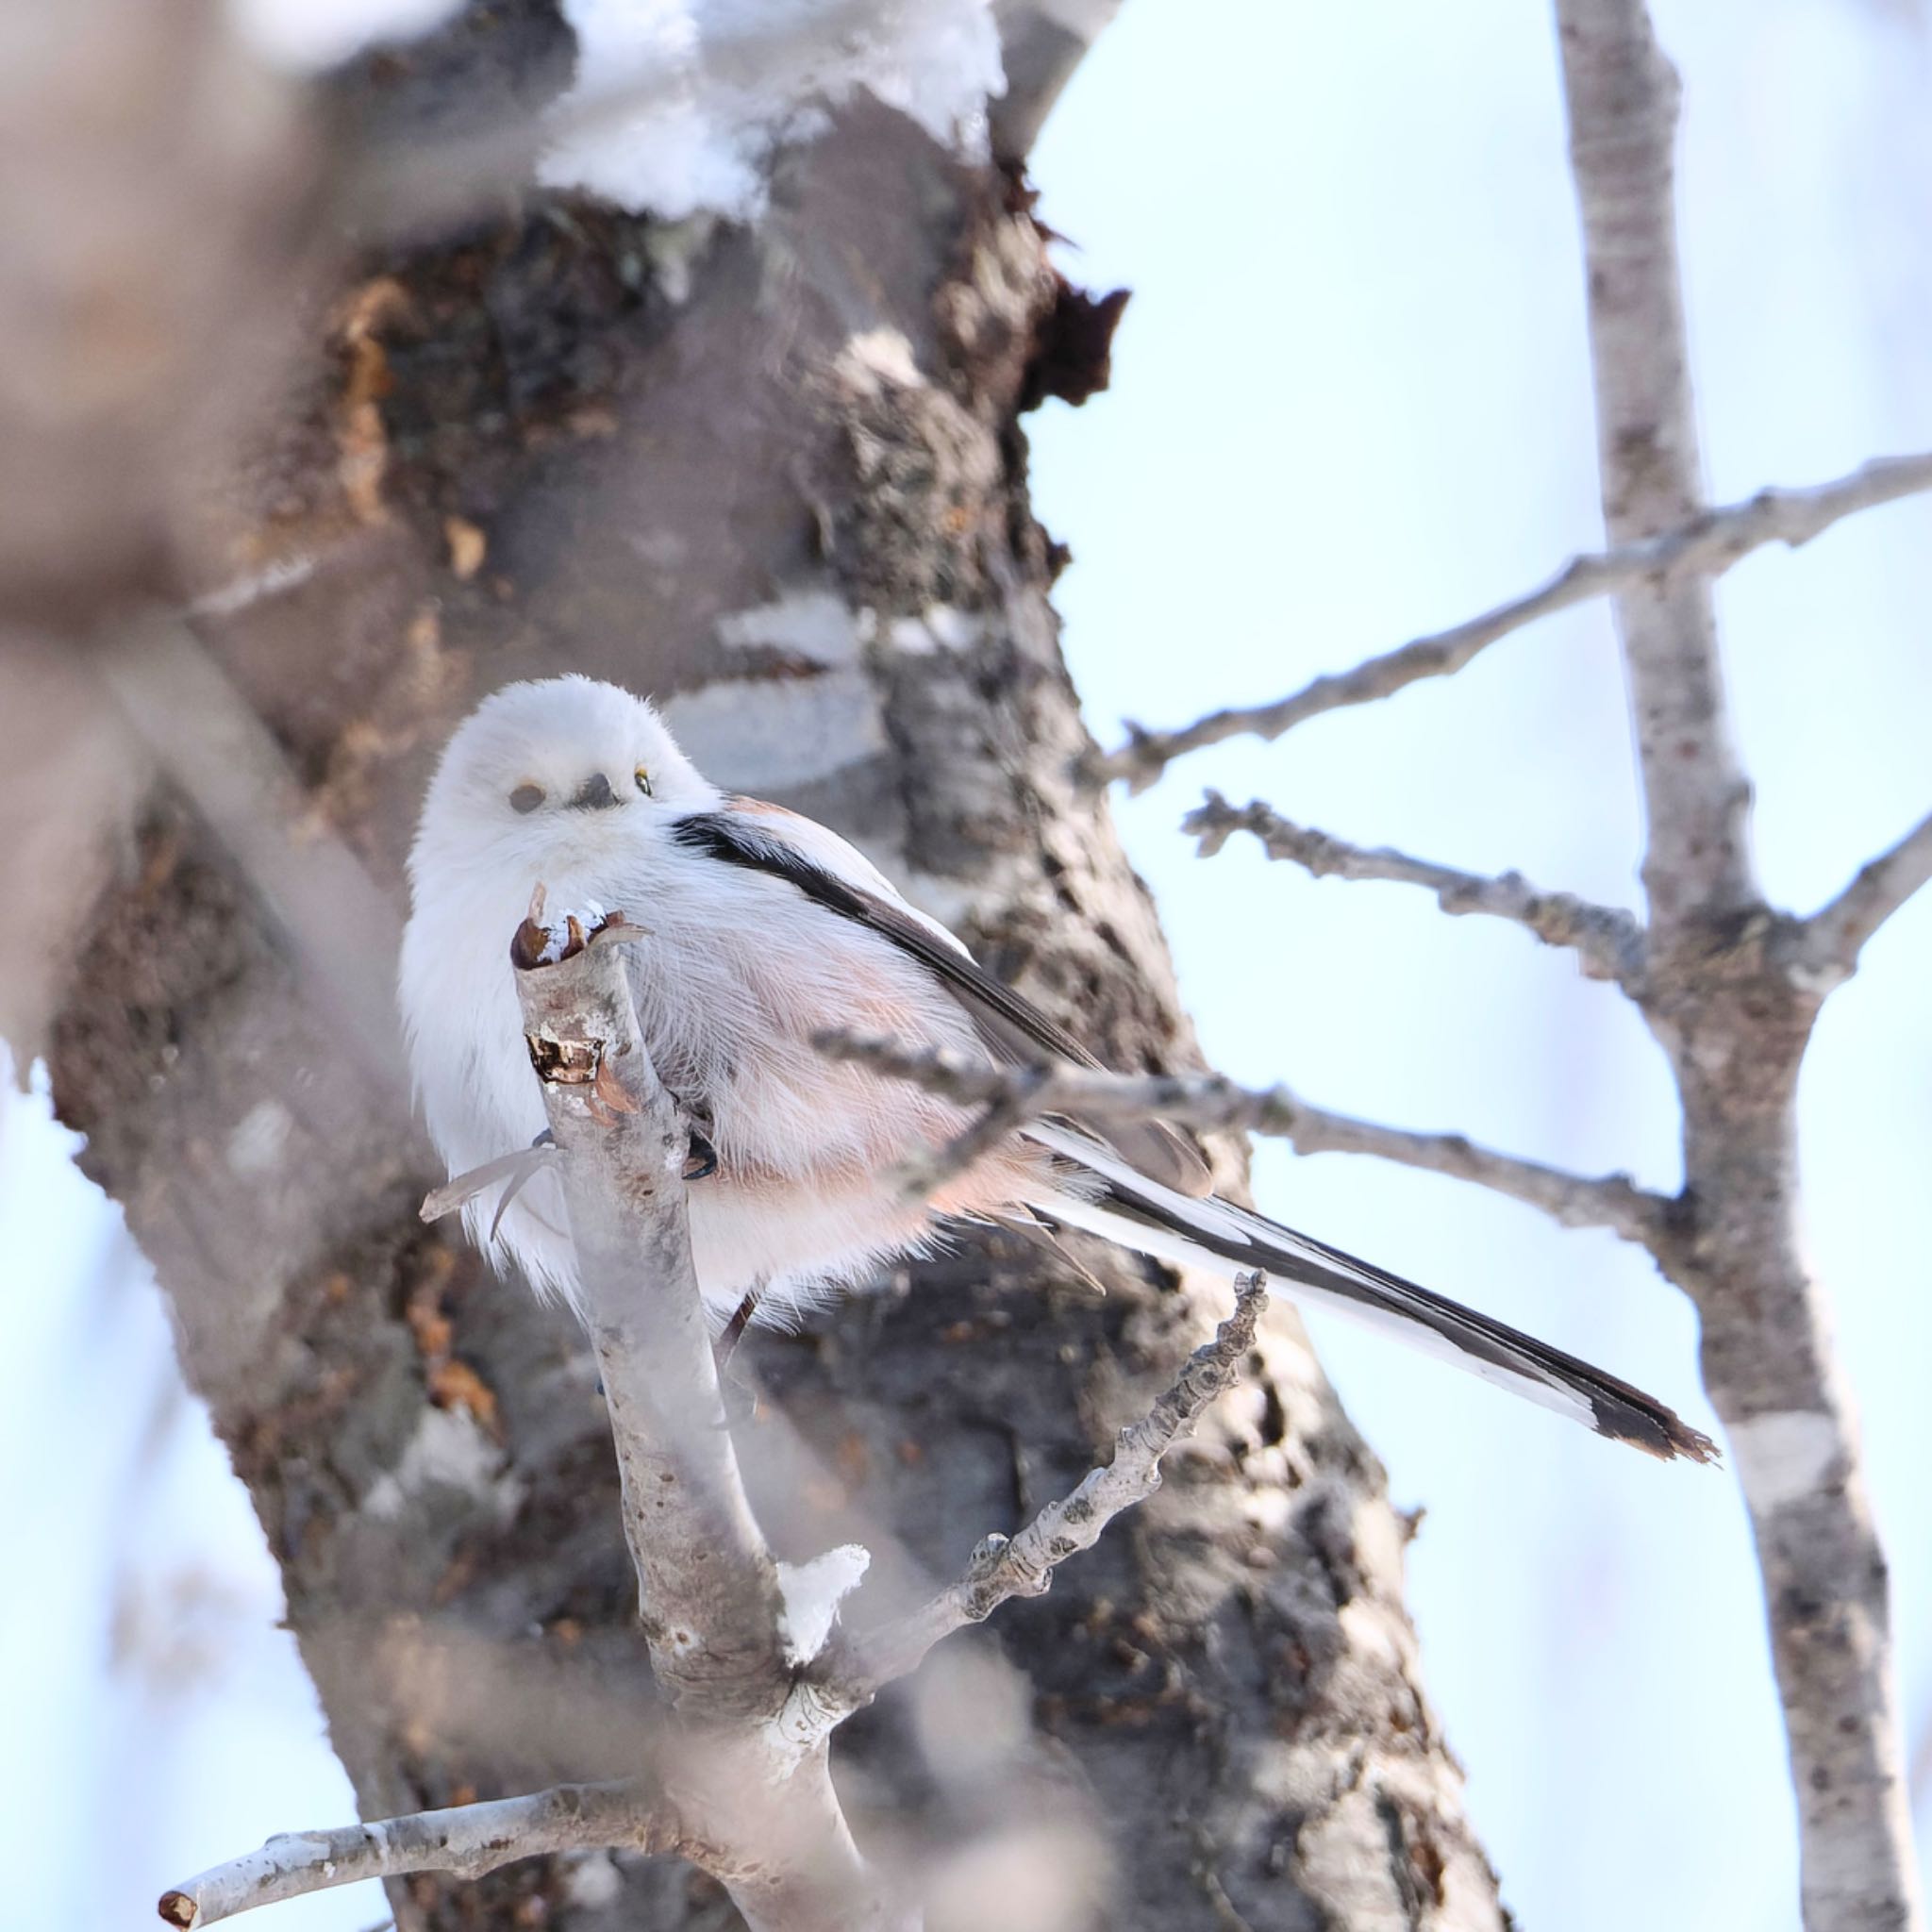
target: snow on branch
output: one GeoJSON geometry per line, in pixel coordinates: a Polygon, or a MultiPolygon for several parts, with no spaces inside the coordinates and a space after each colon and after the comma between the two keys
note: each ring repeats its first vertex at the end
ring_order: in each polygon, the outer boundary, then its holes
{"type": "Polygon", "coordinates": [[[1199,840],[1198,856],[1215,856],[1233,833],[1246,830],[1260,841],[1271,859],[1288,859],[1302,866],[1313,875],[1413,884],[1434,892],[1441,910],[1452,915],[1479,914],[1508,920],[1526,928],[1546,944],[1576,951],[1589,975],[1630,986],[1641,975],[1644,939],[1639,922],[1627,910],[1597,905],[1568,893],[1541,891],[1513,871],[1493,878],[1467,873],[1385,848],[1364,848],[1284,819],[1260,800],[1238,809],[1211,788],[1201,805],[1184,819],[1182,829],[1199,840]]]}
{"type": "Polygon", "coordinates": [[[359,234],[402,240],[458,230],[535,178],[550,188],[586,192],[673,225],[661,240],[671,252],[700,247],[715,220],[755,221],[768,209],[772,168],[785,146],[822,135],[833,111],[862,92],[907,115],[941,143],[970,158],[986,152],[990,101],[1001,89],[1001,29],[988,0],[800,0],[736,7],[697,0],[627,6],[562,0],[560,9],[578,44],[573,86],[541,108],[425,139],[422,131],[374,141],[345,158],[340,192],[346,218],[359,234]]]}
{"type": "Polygon", "coordinates": [[[1089,770],[1099,782],[1125,779],[1136,793],[1151,785],[1174,758],[1234,737],[1252,734],[1272,741],[1313,716],[1386,698],[1414,682],[1457,674],[1491,644],[1543,618],[1584,602],[1642,584],[1721,575],[1754,551],[1774,542],[1801,546],[1846,516],[1932,489],[1932,453],[1874,459],[1847,475],[1810,488],[1766,488],[1741,503],[1706,509],[1666,532],[1574,558],[1541,587],[1441,632],[1423,636],[1342,673],[1324,675],[1286,698],[1265,705],[1221,709],[1174,731],[1154,732],[1130,722],[1125,744],[1093,760],[1089,770]]]}
{"type": "MultiPolygon", "coordinates": [[[[1479,1185],[1535,1208],[1568,1228],[1605,1227],[1657,1255],[1673,1241],[1674,1203],[1637,1186],[1627,1174],[1588,1177],[1486,1148],[1459,1134],[1422,1133],[1373,1123],[1310,1106],[1284,1087],[1245,1090],[1219,1074],[1122,1075],[1070,1067],[1006,1069],[971,1062],[944,1049],[910,1049],[893,1041],[824,1032],[813,1042],[822,1052],[913,1083],[959,1105],[982,1107],[1002,1122],[1001,1132],[1052,1112],[1105,1126],[1108,1122],[1158,1118],[1201,1129],[1243,1129],[1287,1140],[1298,1154],[1339,1153],[1365,1155],[1479,1185]]],[[[927,1173],[933,1186],[951,1176],[953,1170],[939,1162],[927,1173]]],[[[954,1145],[974,1142],[970,1159],[982,1151],[976,1127],[954,1145]]]]}
{"type": "Polygon", "coordinates": [[[1882,924],[1932,879],[1932,813],[1928,815],[1886,852],[1867,863],[1840,893],[1803,924],[1800,950],[1807,964],[1817,972],[1848,974],[1856,968],[1861,949],[1882,924]]]}
{"type": "Polygon", "coordinates": [[[277,1835],[258,1850],[215,1867],[163,1893],[157,1907],[165,1924],[192,1932],[262,1906],[355,1882],[435,1871],[472,1880],[524,1857],[573,1850],[620,1846],[648,1854],[677,1849],[680,1827],[656,1787],[629,1783],[561,1786],[508,1799],[429,1811],[329,1830],[277,1835]]]}
{"type": "Polygon", "coordinates": [[[917,122],[933,139],[978,158],[986,151],[988,102],[1003,86],[1000,33],[989,0],[791,0],[760,10],[683,0],[648,7],[615,7],[599,0],[560,0],[578,44],[575,85],[558,108],[558,131],[539,163],[538,179],[547,187],[585,190],[617,204],[675,222],[699,213],[755,220],[765,208],[772,158],[782,145],[823,129],[826,107],[841,104],[861,89],[917,122]],[[584,115],[633,97],[641,83],[669,90],[662,104],[630,110],[593,129],[581,125],[584,115]]]}
{"type": "Polygon", "coordinates": [[[839,1636],[808,1674],[818,1698],[828,1710],[844,1714],[869,1704],[883,1687],[912,1673],[935,1645],[972,1624],[982,1622],[1009,1598],[1045,1594],[1058,1564],[1093,1545],[1116,1516],[1151,1497],[1162,1485],[1162,1457],[1195,1427],[1207,1408],[1238,1379],[1267,1299],[1264,1276],[1255,1273],[1238,1282],[1234,1310],[1191,1356],[1178,1376],[1143,1416],[1120,1430],[1111,1461],[1090,1472],[1069,1496],[1049,1504],[1011,1538],[989,1535],[976,1545],[961,1576],[904,1619],[866,1632],[839,1636]]]}

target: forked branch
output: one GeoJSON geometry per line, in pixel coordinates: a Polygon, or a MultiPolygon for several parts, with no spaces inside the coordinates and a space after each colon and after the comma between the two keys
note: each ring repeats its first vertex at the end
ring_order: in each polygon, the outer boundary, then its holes
{"type": "MultiPolygon", "coordinates": [[[[530,1796],[280,1839],[163,1894],[159,1914],[174,1926],[195,1929],[263,1904],[365,1877],[440,1869],[471,1877],[537,1853],[601,1846],[681,1854],[724,1883],[753,1932],[914,1932],[919,1907],[858,1852],[828,1774],[828,1733],[889,1681],[914,1669],[934,1643],[1015,1595],[1043,1591],[1058,1562],[1092,1543],[1114,1517],[1158,1488],[1160,1458],[1239,1372],[1265,1298],[1258,1275],[1241,1286],[1235,1312],[1143,1418],[1121,1432],[1114,1459],[1013,1538],[984,1542],[967,1574],[902,1625],[888,1625],[858,1648],[788,1624],[776,1569],[744,1494],[691,1256],[682,1175],[688,1136],[643,1048],[622,957],[624,919],[540,924],[541,897],[511,949],[525,1031],[555,1147],[490,1163],[433,1194],[425,1209],[449,1212],[496,1182],[527,1177],[532,1164],[560,1180],[577,1259],[581,1309],[600,1363],[622,1482],[624,1516],[655,1674],[670,1694],[675,1719],[648,1753],[655,1770],[676,1793],[675,1812],[654,1783],[562,1787],[530,1796]]],[[[1025,1116],[1028,1075],[988,1100],[1025,1116]]]]}

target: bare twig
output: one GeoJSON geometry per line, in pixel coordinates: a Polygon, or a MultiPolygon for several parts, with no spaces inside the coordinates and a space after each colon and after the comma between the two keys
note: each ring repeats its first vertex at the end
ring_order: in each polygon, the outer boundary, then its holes
{"type": "Polygon", "coordinates": [[[1236,1307],[1210,1340],[1195,1350],[1174,1383],[1162,1393],[1145,1416],[1120,1430],[1110,1463],[1090,1472],[1068,1497],[1049,1504],[1013,1537],[988,1536],[975,1547],[963,1575],[905,1619],[878,1629],[837,1639],[809,1674],[818,1695],[830,1708],[844,1711],[861,1707],[886,1685],[911,1673],[939,1641],[990,1614],[1013,1596],[1038,1596],[1049,1590],[1057,1565],[1093,1545],[1115,1517],[1151,1496],[1161,1487],[1161,1457],[1193,1429],[1206,1410],[1238,1377],[1267,1300],[1264,1276],[1244,1275],[1236,1287],[1236,1307]]]}
{"type": "Polygon", "coordinates": [[[1932,878],[1932,813],[1928,815],[1886,852],[1867,863],[1840,893],[1805,922],[1800,949],[1809,966],[1821,973],[1846,975],[1856,969],[1861,950],[1880,926],[1932,878]]]}
{"type": "Polygon", "coordinates": [[[1642,928],[1627,910],[1595,904],[1568,893],[1541,891],[1513,871],[1493,878],[1467,873],[1387,848],[1363,848],[1284,819],[1260,800],[1238,809],[1210,788],[1203,803],[1184,819],[1182,829],[1199,840],[1198,855],[1211,858],[1237,830],[1252,833],[1272,858],[1291,860],[1315,875],[1413,884],[1434,892],[1441,910],[1452,915],[1483,914],[1522,924],[1547,944],[1575,951],[1589,975],[1630,987],[1641,977],[1643,949],[1642,928]]]}
{"type": "Polygon", "coordinates": [[[1059,1111],[1094,1123],[1159,1118],[1203,1129],[1243,1129],[1288,1140],[1298,1154],[1358,1153],[1482,1185],[1537,1208],[1569,1228],[1605,1227],[1657,1255],[1671,1242],[1675,1203],[1638,1187],[1626,1174],[1590,1178],[1482,1147],[1461,1135],[1417,1133],[1309,1107],[1285,1087],[1245,1090],[1219,1074],[1119,1075],[1073,1068],[1009,1070],[972,1062],[944,1050],[907,1048],[891,1041],[826,1032],[814,1044],[833,1058],[863,1064],[963,1105],[1019,1108],[1015,1124],[1059,1111]]]}
{"type": "Polygon", "coordinates": [[[1646,583],[1692,582],[1721,574],[1757,549],[1776,541],[1798,547],[1848,516],[1932,488],[1932,453],[1874,459],[1843,477],[1807,488],[1767,488],[1740,503],[1708,509],[1690,504],[1660,533],[1628,537],[1612,527],[1613,547],[1600,554],[1578,555],[1541,587],[1446,630],[1421,637],[1342,673],[1324,675],[1286,698],[1265,705],[1222,709],[1176,730],[1157,733],[1129,723],[1127,742],[1090,767],[1099,782],[1125,779],[1136,793],[1151,785],[1174,758],[1237,736],[1255,735],[1271,741],[1320,713],[1386,698],[1414,682],[1457,674],[1491,644],[1551,614],[1646,583]]]}
{"type": "MultiPolygon", "coordinates": [[[[1921,1921],[1889,1636],[1885,1561],[1864,1491],[1857,1432],[1842,1392],[1824,1298],[1800,1254],[1794,1139],[1798,1073],[1824,987],[1793,949],[1762,942],[1778,926],[1757,888],[1748,849],[1748,788],[1730,744],[1707,575],[1725,559],[1691,555],[1673,576],[1622,585],[1617,615],[1631,690],[1649,835],[1642,873],[1649,907],[1649,960],[1639,1004],[1673,1063],[1682,1102],[1688,1234],[1672,1272],[1701,1310],[1707,1389],[1728,1432],[1757,1541],[1801,1826],[1802,1907],[1807,1932],[1906,1932],[1921,1921]]],[[[1643,0],[1557,0],[1573,163],[1582,214],[1604,506],[1611,543],[1637,546],[1699,521],[1699,471],[1671,192],[1678,81],[1657,47],[1643,0]]],[[[1843,916],[1820,915],[1842,949],[1907,887],[1919,857],[1908,839],[1902,858],[1881,860],[1871,887],[1855,881],[1843,916]]],[[[1919,488],[1922,462],[1894,467],[1891,479],[1919,488]]],[[[1849,508],[1875,499],[1852,489],[1849,508]]]]}
{"type": "Polygon", "coordinates": [[[355,1882],[436,1870],[472,1880],[525,1857],[597,1847],[623,1847],[652,1854],[679,1848],[679,1826],[660,1793],[651,1786],[626,1784],[564,1785],[517,1797],[424,1812],[329,1830],[275,1836],[258,1850],[214,1867],[160,1896],[157,1909],[165,1924],[193,1932],[258,1907],[355,1882]]]}

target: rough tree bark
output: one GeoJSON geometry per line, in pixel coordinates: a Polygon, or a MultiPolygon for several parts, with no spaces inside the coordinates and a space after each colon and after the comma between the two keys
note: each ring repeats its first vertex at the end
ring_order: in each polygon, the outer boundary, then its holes
{"type": "MultiPolygon", "coordinates": [[[[1076,765],[1089,753],[1046,595],[1061,558],[1027,509],[1022,404],[1083,382],[1093,348],[1010,174],[959,164],[891,112],[859,104],[779,166],[766,221],[708,237],[547,193],[491,194],[461,230],[351,252],[304,379],[214,522],[231,573],[298,560],[260,595],[204,607],[208,656],[284,752],[301,791],[290,862],[331,839],[357,854],[391,900],[428,760],[454,718],[496,683],[568,667],[657,692],[701,766],[834,823],[1119,1068],[1194,1063],[1154,914],[1076,765]]],[[[189,1377],[208,1400],[282,1567],[291,1618],[366,1816],[622,1772],[653,1718],[608,1440],[583,1337],[416,1217],[432,1171],[399,1089],[344,1045],[316,963],[277,920],[260,841],[219,837],[176,783],[148,802],[135,867],[90,922],[50,1052],[58,1104],[163,1279],[189,1377]]],[[[1135,1927],[1496,1926],[1495,1884],[1460,1812],[1459,1777],[1423,1696],[1401,1596],[1402,1528],[1291,1318],[1271,1319],[1245,1380],[1151,1505],[1065,1572],[1051,1596],[1002,1610],[994,1641],[1029,1678],[1030,1725],[980,1724],[973,1751],[924,1749],[974,1678],[954,1651],[846,1732],[845,1796],[860,1837],[924,1845],[943,1869],[991,1871],[1047,1819],[1105,1841],[1110,1879],[1073,1859],[1052,1924],[1135,1927]]],[[[824,1471],[801,1501],[756,1493],[780,1557],[806,1558],[883,1523],[936,1575],[1079,1476],[1225,1309],[1225,1291],[1096,1254],[1105,1301],[1032,1253],[967,1243],[792,1338],[754,1336],[743,1354],[766,1405],[744,1424],[756,1490],[759,1431],[790,1424],[824,1471]]],[[[570,39],[548,7],[530,1],[470,13],[427,46],[362,62],[334,102],[342,141],[429,141],[464,108],[529,108],[568,76],[570,39]]],[[[404,1931],[542,1923],[575,1931],[732,1923],[723,1892],[670,1861],[548,1859],[472,1882],[417,1877],[391,1889],[404,1931]]]]}

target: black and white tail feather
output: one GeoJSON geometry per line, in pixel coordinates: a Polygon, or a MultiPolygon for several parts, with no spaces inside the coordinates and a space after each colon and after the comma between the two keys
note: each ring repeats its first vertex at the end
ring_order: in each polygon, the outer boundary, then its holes
{"type": "Polygon", "coordinates": [[[1509,1326],[1216,1196],[1193,1199],[1144,1175],[1095,1138],[1066,1125],[1042,1121],[1024,1130],[1027,1136],[1101,1185],[1092,1195],[1077,1185],[1033,1204],[1041,1216],[1160,1259],[1234,1276],[1259,1270],[1288,1288],[1297,1300],[1349,1317],[1460,1367],[1488,1381],[1663,1459],[1715,1460],[1715,1444],[1657,1400],[1613,1376],[1509,1326]]]}

